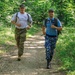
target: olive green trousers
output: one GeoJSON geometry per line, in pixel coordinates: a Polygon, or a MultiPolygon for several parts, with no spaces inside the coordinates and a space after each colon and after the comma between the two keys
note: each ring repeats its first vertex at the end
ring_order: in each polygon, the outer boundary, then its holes
{"type": "Polygon", "coordinates": [[[15,38],[18,49],[18,56],[22,56],[23,55],[24,47],[24,41],[26,41],[26,28],[22,29],[21,29],[16,28],[15,31],[15,38]]]}

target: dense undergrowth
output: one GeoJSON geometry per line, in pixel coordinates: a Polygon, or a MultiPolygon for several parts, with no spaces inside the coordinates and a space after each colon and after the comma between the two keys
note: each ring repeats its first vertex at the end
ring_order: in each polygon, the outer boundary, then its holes
{"type": "Polygon", "coordinates": [[[64,27],[62,34],[61,36],[60,34],[58,41],[56,49],[56,54],[57,58],[60,62],[62,65],[60,69],[65,70],[67,74],[65,75],[75,75],[75,28],[73,27],[64,27]]]}

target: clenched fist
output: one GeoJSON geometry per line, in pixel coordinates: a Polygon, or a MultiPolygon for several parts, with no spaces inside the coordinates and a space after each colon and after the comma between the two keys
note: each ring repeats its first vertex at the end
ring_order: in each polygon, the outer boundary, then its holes
{"type": "Polygon", "coordinates": [[[21,24],[16,24],[16,26],[21,27],[21,24]]]}

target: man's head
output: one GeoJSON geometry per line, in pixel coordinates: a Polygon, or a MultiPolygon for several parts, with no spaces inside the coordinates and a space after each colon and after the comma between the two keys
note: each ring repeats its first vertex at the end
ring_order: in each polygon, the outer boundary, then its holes
{"type": "Polygon", "coordinates": [[[26,5],[22,4],[20,6],[20,12],[23,13],[25,12],[25,6],[26,5]]]}
{"type": "Polygon", "coordinates": [[[54,17],[54,11],[55,10],[51,9],[47,12],[49,13],[49,17],[52,18],[54,17]]]}

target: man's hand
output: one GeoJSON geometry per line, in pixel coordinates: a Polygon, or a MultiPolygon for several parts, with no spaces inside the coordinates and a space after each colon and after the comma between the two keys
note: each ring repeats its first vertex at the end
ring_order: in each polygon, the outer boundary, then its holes
{"type": "Polygon", "coordinates": [[[21,24],[16,24],[16,26],[21,27],[21,24]]]}
{"type": "Polygon", "coordinates": [[[29,26],[28,25],[26,29],[28,30],[32,27],[29,26]]]}
{"type": "Polygon", "coordinates": [[[11,23],[19,27],[21,27],[21,24],[17,24],[15,21],[11,21],[11,23]]]}
{"type": "Polygon", "coordinates": [[[62,30],[62,27],[57,27],[57,30],[60,31],[62,30]]]}
{"type": "Polygon", "coordinates": [[[43,32],[43,35],[46,35],[46,32],[43,32]]]}
{"type": "Polygon", "coordinates": [[[58,29],[56,30],[61,31],[62,29],[62,27],[57,27],[53,25],[51,25],[51,28],[58,29]]]}
{"type": "Polygon", "coordinates": [[[58,28],[54,25],[51,25],[51,28],[56,28],[56,29],[58,28]]]}
{"type": "Polygon", "coordinates": [[[43,25],[42,29],[43,35],[46,35],[45,28],[43,25]]]}

